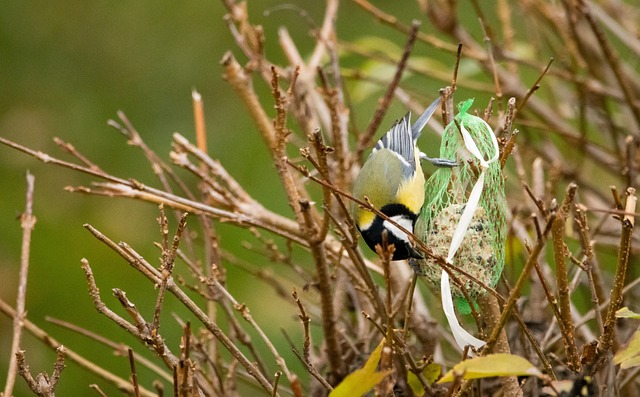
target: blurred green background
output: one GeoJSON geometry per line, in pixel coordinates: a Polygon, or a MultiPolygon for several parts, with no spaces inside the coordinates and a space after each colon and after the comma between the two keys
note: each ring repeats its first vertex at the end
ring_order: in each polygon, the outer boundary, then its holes
{"type": "MultiPolygon", "coordinates": [[[[125,138],[105,123],[120,110],[125,112],[146,142],[166,160],[174,130],[193,140],[192,88],[202,93],[208,129],[209,150],[250,192],[263,198],[267,207],[288,214],[281,192],[272,190],[276,179],[271,169],[269,157],[243,107],[223,79],[219,59],[230,49],[242,63],[245,59],[235,45],[223,17],[226,11],[220,1],[165,2],[145,1],[128,2],[84,1],[55,2],[31,0],[4,2],[0,14],[0,135],[29,147],[69,160],[52,142],[54,136],[74,144],[76,148],[109,172],[158,186],[140,151],[127,145],[125,138]]],[[[95,311],[87,294],[79,259],[86,257],[92,265],[104,300],[116,308],[110,289],[116,286],[126,291],[144,314],[151,315],[156,293],[128,266],[81,227],[88,222],[115,240],[128,242],[153,263],[159,255],[151,242],[159,240],[156,207],[144,203],[63,192],[64,185],[88,185],[92,178],[43,163],[2,145],[0,155],[0,297],[14,306],[18,275],[21,234],[19,215],[24,208],[26,169],[35,176],[35,214],[38,220],[33,236],[27,302],[28,318],[67,346],[126,378],[129,373],[127,360],[113,357],[108,349],[45,321],[45,316],[52,316],[110,336],[115,341],[127,343],[142,351],[136,341],[95,311]]],[[[277,43],[277,28],[286,26],[304,55],[314,46],[314,39],[296,11],[286,9],[264,14],[282,1],[249,1],[252,22],[264,25],[269,58],[285,61],[277,43]]],[[[300,327],[296,318],[277,309],[283,302],[272,299],[272,291],[249,288],[251,280],[239,272],[230,272],[230,289],[240,302],[246,302],[259,322],[275,324],[298,336],[300,327]]],[[[342,3],[337,27],[343,39],[357,39],[381,28],[352,3],[342,3]]],[[[98,383],[107,393],[118,394],[112,387],[70,362],[57,389],[60,395],[88,395],[87,384],[98,383]]],[[[55,353],[25,332],[22,344],[33,373],[51,370],[55,353]]],[[[11,337],[11,320],[0,315],[0,387],[4,387],[11,337]]],[[[223,247],[242,256],[241,241],[249,236],[245,232],[224,226],[221,232],[223,247]]],[[[164,334],[176,351],[180,330],[167,314],[178,305],[169,297],[165,311],[164,334]]],[[[324,3],[316,1],[287,1],[305,10],[318,26],[322,21],[324,3]]],[[[409,22],[418,14],[416,4],[405,7],[399,4],[385,4],[386,9],[409,22]]],[[[407,38],[395,32],[384,38],[401,47],[407,38]]],[[[23,379],[16,380],[15,396],[28,395],[23,379]]],[[[260,80],[255,81],[263,100],[269,101],[268,89],[260,80]]],[[[364,107],[356,112],[361,124],[369,120],[370,112],[364,107]]],[[[367,99],[370,108],[381,92],[377,92],[367,99]]]]}

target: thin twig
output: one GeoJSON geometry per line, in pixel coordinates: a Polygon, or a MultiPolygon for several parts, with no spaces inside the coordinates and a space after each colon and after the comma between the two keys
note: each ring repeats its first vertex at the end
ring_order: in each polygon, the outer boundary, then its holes
{"type": "Polygon", "coordinates": [[[3,395],[8,397],[12,396],[16,377],[18,373],[18,361],[14,359],[20,348],[23,324],[26,317],[26,303],[27,283],[29,267],[31,240],[31,235],[36,223],[36,218],[33,213],[34,185],[35,177],[27,171],[26,178],[26,198],[25,211],[21,216],[21,226],[23,230],[21,252],[20,266],[16,306],[16,314],[13,319],[13,330],[8,371],[7,378],[3,395]]]}
{"type": "Polygon", "coordinates": [[[316,271],[318,279],[321,298],[322,320],[324,335],[327,345],[327,352],[332,371],[339,379],[346,374],[346,370],[342,356],[342,350],[338,339],[336,325],[337,320],[335,316],[333,297],[334,293],[330,279],[326,253],[320,240],[316,237],[319,232],[312,223],[309,203],[301,200],[300,204],[304,218],[306,223],[306,227],[310,229],[309,235],[312,236],[309,240],[311,250],[316,266],[316,271]]]}
{"type": "Polygon", "coordinates": [[[135,364],[135,360],[133,352],[130,348],[128,352],[129,361],[131,374],[131,380],[133,387],[134,393],[133,393],[135,397],[140,397],[140,392],[138,382],[138,378],[136,369],[135,364]]]}
{"type": "Polygon", "coordinates": [[[542,78],[546,75],[555,59],[552,57],[549,61],[545,68],[531,87],[527,92],[523,99],[520,102],[517,108],[517,112],[518,111],[522,110],[527,103],[529,99],[534,92],[538,90],[540,82],[541,82],[542,78]]]}

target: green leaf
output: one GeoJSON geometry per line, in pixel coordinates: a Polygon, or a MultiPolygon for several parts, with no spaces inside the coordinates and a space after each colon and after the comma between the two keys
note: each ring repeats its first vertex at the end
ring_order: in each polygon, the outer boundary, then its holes
{"type": "MultiPolygon", "coordinates": [[[[422,371],[422,375],[428,384],[433,384],[441,374],[441,366],[435,363],[429,363],[422,371]]],[[[425,391],[422,384],[416,375],[412,372],[408,372],[407,377],[407,381],[413,392],[416,396],[420,397],[424,395],[425,391]]]]}
{"type": "Polygon", "coordinates": [[[386,377],[394,371],[390,370],[379,372],[375,372],[380,360],[385,341],[384,339],[371,354],[364,366],[348,375],[344,379],[329,395],[329,397],[351,397],[362,396],[378,384],[386,377]]]}
{"type": "Polygon", "coordinates": [[[509,376],[533,376],[542,377],[543,375],[536,367],[524,358],[510,354],[499,353],[482,357],[478,357],[463,361],[457,364],[438,381],[438,383],[450,382],[454,380],[454,374],[460,374],[465,379],[473,379],[490,377],[509,376]]]}
{"type": "Polygon", "coordinates": [[[637,330],[631,337],[627,345],[620,349],[614,356],[613,360],[615,364],[621,364],[621,368],[625,369],[638,366],[640,365],[640,330],[637,330]]]}
{"type": "Polygon", "coordinates": [[[622,309],[617,310],[615,314],[617,318],[625,318],[640,319],[640,314],[634,312],[630,310],[626,307],[620,308],[622,309]]]}

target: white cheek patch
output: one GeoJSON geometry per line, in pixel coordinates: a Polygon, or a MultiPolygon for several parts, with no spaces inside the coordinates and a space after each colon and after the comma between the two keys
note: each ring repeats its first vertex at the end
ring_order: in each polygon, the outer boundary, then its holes
{"type": "MultiPolygon", "coordinates": [[[[383,223],[383,227],[386,229],[397,238],[402,241],[409,243],[409,239],[407,234],[389,221],[385,220],[383,223]]],[[[413,232],[413,227],[412,220],[405,216],[401,215],[397,215],[389,218],[408,231],[413,232]]]]}

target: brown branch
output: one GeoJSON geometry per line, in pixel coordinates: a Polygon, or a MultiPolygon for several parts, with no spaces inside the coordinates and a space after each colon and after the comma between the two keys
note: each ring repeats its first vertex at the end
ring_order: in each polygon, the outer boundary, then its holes
{"type": "MultiPolygon", "coordinates": [[[[89,387],[90,388],[96,391],[100,397],[108,397],[100,388],[97,384],[90,384],[89,387]]],[[[156,397],[161,397],[161,395],[159,395],[156,397]]]]}
{"type": "Polygon", "coordinates": [[[161,227],[161,232],[163,236],[162,263],[161,269],[162,277],[162,282],[160,283],[154,312],[153,321],[151,327],[152,333],[157,333],[159,329],[160,314],[168,280],[172,277],[173,270],[179,244],[186,226],[187,213],[183,214],[178,225],[171,248],[168,244],[168,228],[166,216],[162,207],[160,208],[161,214],[159,220],[161,227]]]}
{"type": "Polygon", "coordinates": [[[310,203],[301,200],[300,204],[306,225],[309,230],[310,239],[309,240],[311,251],[315,263],[319,286],[319,290],[321,298],[322,320],[322,324],[327,347],[327,353],[333,374],[337,381],[347,374],[338,337],[336,326],[336,319],[333,300],[334,292],[330,280],[329,271],[326,254],[321,240],[317,239],[318,230],[315,227],[312,222],[310,210],[310,203]]]}
{"type": "MultiPolygon", "coordinates": [[[[388,244],[388,234],[386,230],[382,234],[382,243],[375,246],[376,253],[381,260],[382,264],[386,288],[386,299],[385,303],[386,319],[386,328],[384,336],[385,343],[381,353],[380,361],[378,365],[380,371],[386,371],[392,368],[392,354],[393,340],[395,335],[394,326],[394,314],[392,306],[392,285],[390,273],[391,259],[396,246],[388,244]]],[[[384,380],[374,387],[375,394],[383,396],[388,395],[392,391],[393,383],[391,376],[387,376],[384,380]]]]}
{"type": "Polygon", "coordinates": [[[462,49],[463,47],[461,43],[458,44],[458,49],[456,55],[456,60],[453,73],[453,77],[451,83],[451,88],[454,93],[457,87],[458,77],[459,66],[461,61],[462,55],[462,49]]]}
{"type": "Polygon", "coordinates": [[[304,337],[303,348],[303,352],[302,357],[304,362],[311,364],[310,348],[311,347],[310,318],[307,313],[302,303],[296,290],[294,289],[292,293],[292,297],[296,303],[299,311],[299,315],[298,316],[303,326],[303,333],[304,337]]]}
{"type": "MultiPolygon", "coordinates": [[[[582,205],[578,204],[574,206],[574,216],[576,224],[580,232],[580,241],[582,246],[582,250],[584,254],[584,265],[588,280],[591,292],[591,296],[594,308],[598,308],[600,302],[604,300],[604,291],[602,285],[599,281],[599,270],[595,258],[595,254],[593,248],[595,242],[590,239],[589,226],[587,220],[587,208],[582,205]]],[[[602,333],[604,328],[604,324],[601,311],[596,309],[595,315],[600,333],[602,333]]]]}
{"type": "Polygon", "coordinates": [[[570,370],[576,373],[581,370],[581,366],[576,344],[575,343],[574,325],[571,312],[570,292],[567,275],[566,260],[566,256],[567,249],[564,242],[565,232],[565,226],[567,218],[570,214],[574,196],[577,189],[577,185],[572,183],[567,188],[566,195],[561,206],[556,212],[556,216],[552,225],[552,233],[555,263],[556,267],[556,278],[558,293],[560,314],[561,316],[558,320],[562,325],[560,329],[562,333],[563,339],[568,361],[567,365],[570,370]]]}
{"type": "MultiPolygon", "coordinates": [[[[100,292],[96,284],[91,267],[86,259],[82,259],[82,268],[85,274],[87,281],[89,293],[98,312],[104,315],[119,326],[145,343],[149,341],[154,342],[155,338],[152,338],[148,332],[145,336],[142,334],[147,325],[145,320],[140,314],[132,303],[127,300],[126,295],[120,290],[114,288],[114,293],[124,307],[140,328],[121,317],[107,307],[100,297],[100,292]]],[[[164,354],[160,354],[169,368],[173,367],[177,362],[177,358],[168,352],[164,354]]]]}
{"type": "Polygon", "coordinates": [[[129,361],[131,373],[131,380],[133,388],[134,393],[132,394],[136,397],[140,397],[140,393],[137,376],[137,373],[135,365],[135,360],[133,352],[130,348],[128,352],[129,361]]]}
{"type": "MultiPolygon", "coordinates": [[[[499,303],[495,296],[488,294],[478,296],[477,301],[482,313],[482,318],[486,325],[486,330],[492,330],[497,326],[501,316],[499,303]]],[[[514,375],[510,377],[502,377],[501,379],[504,395],[514,397],[523,395],[518,380],[514,375]]],[[[499,334],[495,346],[494,352],[510,354],[511,352],[505,329],[503,328],[499,334]]]]}
{"type": "Polygon", "coordinates": [[[189,199],[195,200],[195,197],[190,190],[175,173],[144,141],[136,129],[127,117],[123,111],[117,111],[118,117],[122,123],[122,125],[114,120],[109,120],[108,125],[116,129],[124,136],[128,139],[127,143],[140,149],[150,164],[152,170],[157,177],[166,192],[174,192],[167,176],[176,183],[189,199]]]}
{"type": "MultiPolygon", "coordinates": [[[[613,344],[616,321],[615,312],[621,307],[623,298],[623,292],[631,249],[632,235],[635,225],[635,216],[631,215],[626,215],[621,221],[622,231],[619,248],[614,283],[609,299],[609,305],[604,322],[604,330],[599,339],[595,356],[592,362],[587,364],[585,369],[587,373],[592,374],[598,371],[602,365],[606,364],[606,357],[613,344]]],[[[634,188],[628,188],[627,193],[625,207],[625,211],[631,214],[635,213],[637,202],[636,192],[634,188]]]]}
{"type": "Polygon", "coordinates": [[[31,235],[36,223],[36,218],[33,214],[34,183],[35,179],[33,175],[27,172],[26,177],[26,200],[25,211],[21,216],[21,226],[23,230],[18,288],[16,302],[16,314],[13,319],[13,330],[8,371],[7,378],[3,395],[9,397],[13,395],[13,389],[18,371],[18,363],[14,358],[19,351],[24,320],[26,319],[26,303],[27,283],[29,267],[31,240],[31,235]]]}

